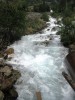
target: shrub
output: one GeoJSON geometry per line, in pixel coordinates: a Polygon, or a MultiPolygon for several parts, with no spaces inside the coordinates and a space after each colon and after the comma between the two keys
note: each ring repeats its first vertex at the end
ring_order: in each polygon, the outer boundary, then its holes
{"type": "Polygon", "coordinates": [[[49,21],[49,17],[47,13],[43,13],[41,18],[45,21],[49,21]]]}
{"type": "Polygon", "coordinates": [[[46,3],[42,3],[40,4],[34,5],[34,11],[37,12],[49,12],[50,10],[50,5],[46,3]]]}
{"type": "Polygon", "coordinates": [[[24,30],[25,26],[25,16],[24,5],[22,10],[22,3],[24,3],[20,1],[22,0],[17,1],[19,0],[12,1],[6,0],[2,0],[4,1],[0,1],[0,33],[2,33],[5,41],[6,39],[10,41],[11,42],[12,42],[20,37],[24,30]]]}

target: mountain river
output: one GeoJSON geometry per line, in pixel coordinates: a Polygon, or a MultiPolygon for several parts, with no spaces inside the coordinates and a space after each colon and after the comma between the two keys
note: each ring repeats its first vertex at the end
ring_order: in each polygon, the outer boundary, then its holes
{"type": "Polygon", "coordinates": [[[36,100],[36,96],[35,93],[36,91],[40,91],[41,92],[42,100],[75,100],[75,96],[74,92],[69,85],[62,75],[62,71],[67,71],[64,62],[65,57],[68,53],[68,49],[63,46],[60,41],[60,35],[56,35],[56,33],[58,29],[58,27],[56,31],[55,28],[53,31],[53,28],[58,26],[56,23],[56,19],[50,17],[49,22],[47,22],[47,27],[40,32],[37,32],[37,34],[27,35],[22,37],[21,40],[17,41],[9,47],[13,47],[15,51],[15,53],[11,56],[13,57],[10,62],[9,60],[8,63],[11,63],[15,69],[19,70],[21,72],[21,76],[19,80],[17,81],[15,85],[16,89],[18,91],[19,97],[16,99],[19,100],[36,100]]]}

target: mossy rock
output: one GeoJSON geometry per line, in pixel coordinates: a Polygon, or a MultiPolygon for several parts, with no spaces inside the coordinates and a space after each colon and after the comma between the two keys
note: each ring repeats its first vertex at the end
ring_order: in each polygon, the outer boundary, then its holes
{"type": "Polygon", "coordinates": [[[14,53],[14,49],[13,48],[10,48],[6,49],[4,53],[8,54],[9,55],[14,53]]]}

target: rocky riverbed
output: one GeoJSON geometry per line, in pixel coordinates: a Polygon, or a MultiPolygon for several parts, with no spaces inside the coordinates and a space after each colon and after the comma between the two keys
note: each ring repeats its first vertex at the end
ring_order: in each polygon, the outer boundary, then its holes
{"type": "Polygon", "coordinates": [[[8,59],[8,55],[12,54],[13,52],[14,54],[14,49],[10,48],[6,50],[5,49],[4,55],[3,53],[0,59],[0,100],[16,100],[16,99],[18,96],[18,94],[14,86],[14,85],[17,80],[17,78],[18,80],[21,75],[19,71],[14,69],[13,69],[12,65],[10,65],[6,63],[6,59],[8,59]]]}

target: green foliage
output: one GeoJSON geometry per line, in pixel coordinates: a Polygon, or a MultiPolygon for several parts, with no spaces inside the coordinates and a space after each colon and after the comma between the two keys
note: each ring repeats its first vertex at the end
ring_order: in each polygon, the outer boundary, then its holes
{"type": "Polygon", "coordinates": [[[23,2],[24,4],[23,0],[18,0],[12,1],[14,0],[8,1],[10,0],[3,0],[5,1],[0,1],[0,33],[2,33],[4,38],[5,39],[9,39],[10,43],[11,42],[20,37],[20,36],[23,32],[25,27],[25,12],[24,9],[25,11],[24,6],[23,2]]]}
{"type": "Polygon", "coordinates": [[[40,18],[36,18],[36,17],[33,19],[28,19],[26,26],[26,32],[27,34],[36,32],[43,28],[45,26],[45,22],[40,18]]]}
{"type": "Polygon", "coordinates": [[[41,18],[45,21],[49,21],[49,17],[47,13],[43,13],[41,18]]]}
{"type": "Polygon", "coordinates": [[[62,27],[60,32],[61,34],[61,40],[65,46],[67,46],[75,42],[75,25],[74,18],[72,17],[65,17],[64,19],[63,17],[63,22],[64,26],[62,27]]]}
{"type": "Polygon", "coordinates": [[[49,12],[50,10],[50,5],[47,3],[43,3],[35,5],[34,6],[34,11],[37,12],[49,12]]]}

